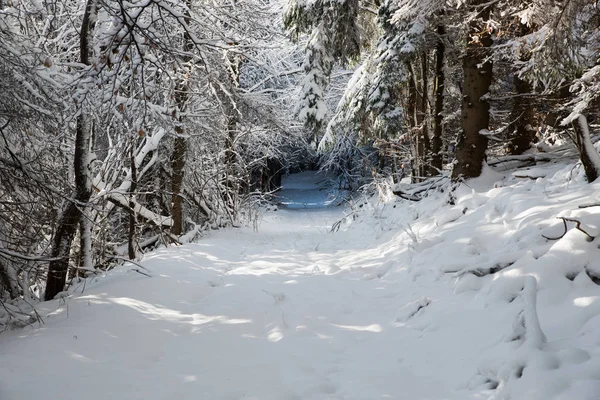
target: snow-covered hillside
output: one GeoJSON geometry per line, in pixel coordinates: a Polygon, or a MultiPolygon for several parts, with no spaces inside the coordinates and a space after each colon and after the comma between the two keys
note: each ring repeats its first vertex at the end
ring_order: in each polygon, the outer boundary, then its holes
{"type": "Polygon", "coordinates": [[[45,324],[0,334],[0,400],[39,399],[113,399],[308,400],[312,399],[367,400],[381,399],[434,400],[500,399],[523,400],[594,400],[600,397],[600,252],[596,235],[600,234],[599,208],[578,208],[600,201],[600,183],[586,184],[580,167],[553,164],[501,175],[488,169],[483,177],[457,188],[451,200],[448,192],[436,192],[420,202],[402,201],[354,203],[355,207],[267,211],[257,227],[219,231],[195,243],[164,249],[145,256],[140,266],[130,265],[77,285],[68,298],[44,303],[38,308],[45,324]]]}

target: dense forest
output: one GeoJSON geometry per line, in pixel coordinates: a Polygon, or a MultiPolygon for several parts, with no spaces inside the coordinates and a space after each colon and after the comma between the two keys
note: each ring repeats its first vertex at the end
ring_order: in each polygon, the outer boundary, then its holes
{"type": "Polygon", "coordinates": [[[399,182],[457,182],[479,176],[487,163],[535,163],[554,142],[574,142],[589,183],[600,175],[600,157],[593,146],[591,128],[597,116],[600,68],[600,10],[596,2],[580,0],[481,1],[397,0],[233,0],[229,1],[165,0],[0,0],[0,279],[0,324],[32,322],[32,304],[59,296],[68,285],[161,246],[187,243],[212,230],[250,223],[288,172],[321,167],[338,175],[338,184],[353,191],[373,181],[387,183],[398,196],[417,201],[418,197],[399,182]]]}
{"type": "Polygon", "coordinates": [[[600,3],[583,0],[0,0],[0,400],[138,400],[598,400],[600,391],[600,3]]]}

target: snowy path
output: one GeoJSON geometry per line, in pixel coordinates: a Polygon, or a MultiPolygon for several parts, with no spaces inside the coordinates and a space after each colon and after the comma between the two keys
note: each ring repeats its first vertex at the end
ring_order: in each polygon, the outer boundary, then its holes
{"type": "Polygon", "coordinates": [[[52,386],[55,399],[86,398],[149,399],[353,399],[400,398],[441,399],[448,386],[434,375],[441,365],[417,368],[411,359],[417,353],[433,354],[436,349],[420,347],[418,338],[426,326],[415,329],[394,327],[393,320],[399,297],[406,297],[389,282],[361,279],[364,274],[338,273],[350,264],[377,263],[376,253],[357,261],[357,250],[336,250],[334,244],[327,242],[327,227],[337,212],[303,212],[282,210],[257,234],[250,231],[233,231],[220,233],[197,244],[158,252],[148,257],[145,264],[156,276],[152,280],[134,273],[126,279],[116,276],[108,288],[106,280],[86,289],[82,296],[69,300],[69,310],[59,308],[41,329],[3,340],[1,357],[19,356],[23,362],[1,374],[8,390],[0,399],[40,399],[52,386]],[[40,354],[51,363],[51,367],[37,362],[40,354]],[[35,340],[41,334],[46,340],[35,340]]]}
{"type": "Polygon", "coordinates": [[[344,192],[335,189],[335,177],[324,173],[316,173],[312,171],[308,171],[295,174],[283,178],[281,190],[277,191],[276,198],[277,202],[286,208],[291,209],[317,209],[340,205],[344,199],[344,192]]]}
{"type": "MultiPolygon", "coordinates": [[[[456,287],[453,276],[440,273],[440,265],[459,261],[470,248],[500,241],[496,228],[451,222],[460,217],[450,209],[427,223],[453,228],[452,241],[443,236],[444,228],[430,228],[437,233],[411,247],[411,235],[402,232],[398,221],[387,221],[384,212],[371,222],[333,234],[328,229],[345,214],[340,207],[310,210],[281,210],[265,215],[257,233],[249,228],[220,231],[194,244],[156,251],[142,261],[154,277],[149,278],[123,267],[81,287],[65,302],[46,302],[40,312],[47,313],[44,326],[0,334],[0,400],[39,399],[134,400],[174,399],[241,400],[372,400],[376,399],[443,400],[487,399],[493,393],[495,372],[513,350],[506,341],[519,310],[518,301],[501,301],[477,291],[484,284],[466,280],[456,287]]],[[[511,399],[550,399],[542,390],[511,399]]],[[[588,354],[585,362],[594,362],[591,371],[600,363],[588,354]]],[[[597,286],[589,284],[586,290],[597,294],[597,286]]],[[[575,351],[568,360],[585,357],[575,351]]],[[[456,207],[476,207],[467,202],[456,207]]],[[[566,337],[564,331],[553,336],[566,337]]],[[[473,216],[477,222],[485,216],[473,216]]]]}

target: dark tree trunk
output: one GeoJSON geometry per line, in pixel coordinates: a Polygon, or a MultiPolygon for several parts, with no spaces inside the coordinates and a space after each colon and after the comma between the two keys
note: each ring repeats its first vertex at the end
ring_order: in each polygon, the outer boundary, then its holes
{"type": "MultiPolygon", "coordinates": [[[[492,44],[492,37],[480,20],[489,20],[489,6],[480,12],[479,17],[471,22],[469,28],[466,53],[463,58],[463,69],[464,77],[462,99],[462,129],[458,137],[456,156],[457,162],[453,168],[452,179],[478,177],[481,173],[488,142],[487,136],[480,135],[480,131],[489,127],[489,103],[481,97],[488,93],[492,78],[492,61],[486,58],[489,48],[492,44]],[[472,36],[479,36],[479,42],[472,41],[472,36]]],[[[484,1],[478,0],[473,6],[481,6],[484,1]]]]}
{"type": "Polygon", "coordinates": [[[11,276],[11,275],[7,269],[12,267],[3,264],[3,260],[0,259],[0,289],[4,289],[4,290],[8,291],[10,298],[13,299],[18,298],[20,294],[19,285],[11,276]]]}
{"type": "Polygon", "coordinates": [[[407,110],[407,117],[404,119],[407,121],[408,127],[411,131],[415,127],[417,122],[416,118],[417,96],[417,92],[415,82],[414,70],[410,62],[406,62],[408,73],[408,80],[407,84],[408,88],[408,98],[406,110],[407,110]]]}
{"type": "MultiPolygon", "coordinates": [[[[134,260],[136,258],[135,243],[136,216],[134,212],[130,211],[129,218],[128,246],[128,255],[130,260],[134,260]]],[[[131,210],[133,210],[135,205],[133,197],[135,192],[137,188],[137,171],[135,163],[134,149],[133,144],[130,151],[131,184],[130,191],[130,199],[129,206],[131,210]]]]}
{"type": "MultiPolygon", "coordinates": [[[[82,215],[82,210],[86,207],[91,195],[91,186],[89,176],[89,158],[90,128],[88,118],[81,109],[77,120],[74,161],[75,190],[71,199],[66,202],[58,221],[52,244],[51,255],[52,261],[50,261],[44,297],[46,301],[54,298],[58,293],[63,291],[65,286],[69,263],[69,255],[73,240],[82,215]]],[[[87,0],[80,33],[80,60],[82,64],[89,65],[89,46],[88,39],[93,23],[93,15],[96,11],[95,1],[87,0]]]]}
{"type": "Polygon", "coordinates": [[[431,148],[428,127],[428,110],[429,106],[428,95],[428,73],[427,52],[423,52],[421,60],[421,84],[422,82],[420,97],[421,103],[420,118],[419,122],[421,126],[420,133],[420,141],[422,149],[421,151],[420,176],[430,176],[431,148]]]}
{"type": "Polygon", "coordinates": [[[442,140],[443,130],[442,126],[443,118],[442,114],[443,110],[445,77],[444,70],[445,45],[444,44],[445,28],[442,24],[437,27],[438,40],[435,52],[436,56],[435,79],[435,93],[434,116],[433,121],[434,125],[432,143],[432,156],[431,165],[437,174],[442,170],[443,165],[442,152],[442,140]]]}
{"type": "MultiPolygon", "coordinates": [[[[183,191],[182,189],[184,178],[187,150],[187,141],[185,134],[184,118],[180,115],[179,118],[179,124],[174,131],[176,135],[174,141],[171,165],[172,169],[171,191],[172,195],[172,207],[171,214],[173,221],[170,231],[175,235],[181,235],[183,231],[184,214],[183,209],[183,191]]],[[[189,91],[187,73],[182,76],[175,95],[175,100],[180,113],[184,111],[187,105],[189,95],[189,91]]],[[[194,47],[193,41],[186,29],[183,35],[183,47],[185,52],[191,52],[194,47]]],[[[187,2],[188,11],[185,12],[184,21],[187,27],[191,20],[189,9],[192,3],[188,0],[187,2]]],[[[188,68],[191,61],[190,56],[184,56],[184,65],[188,68]]]]}
{"type": "MultiPolygon", "coordinates": [[[[519,155],[523,153],[531,147],[531,143],[534,141],[536,132],[534,128],[535,122],[534,123],[535,113],[531,99],[532,85],[528,82],[520,78],[518,74],[514,74],[514,84],[516,95],[513,103],[512,120],[516,120],[508,148],[509,153],[513,155],[519,155]]],[[[533,29],[525,24],[519,22],[519,37],[532,33],[533,29]]],[[[520,57],[520,61],[527,62],[530,57],[526,54],[520,57]]]]}
{"type": "Polygon", "coordinates": [[[279,160],[274,158],[268,158],[265,172],[267,180],[263,186],[263,190],[267,191],[271,191],[276,190],[281,186],[282,172],[283,166],[279,160]]]}
{"type": "Polygon", "coordinates": [[[515,76],[514,83],[517,96],[515,97],[513,105],[512,118],[517,120],[515,124],[511,139],[508,145],[508,150],[511,155],[518,155],[522,154],[531,147],[531,143],[535,140],[536,131],[534,128],[534,122],[535,114],[531,100],[532,85],[519,77],[515,76]]]}
{"type": "Polygon", "coordinates": [[[172,200],[172,210],[171,212],[173,223],[170,230],[173,235],[181,235],[183,228],[183,222],[184,218],[183,211],[183,205],[182,188],[184,176],[184,169],[186,160],[187,146],[187,139],[182,136],[184,133],[183,125],[175,129],[178,136],[174,140],[172,158],[172,171],[173,171],[171,184],[172,200]]]}
{"type": "Polygon", "coordinates": [[[237,118],[236,111],[230,103],[227,109],[228,117],[225,155],[226,179],[226,187],[228,188],[228,192],[227,196],[228,204],[232,211],[236,208],[234,198],[238,193],[239,190],[238,185],[237,156],[235,148],[235,144],[237,135],[237,118]]]}
{"type": "MultiPolygon", "coordinates": [[[[80,236],[80,245],[79,266],[80,268],[89,269],[92,267],[91,256],[92,249],[91,234],[91,226],[92,222],[89,218],[89,213],[82,213],[80,220],[79,228],[80,236]]],[[[73,275],[78,277],[79,270],[75,270],[73,275]]]]}

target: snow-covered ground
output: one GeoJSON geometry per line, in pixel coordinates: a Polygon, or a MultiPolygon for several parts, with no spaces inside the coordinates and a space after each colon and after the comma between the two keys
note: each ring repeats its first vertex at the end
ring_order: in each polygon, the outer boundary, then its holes
{"type": "Polygon", "coordinates": [[[316,174],[314,171],[307,171],[283,177],[281,189],[276,194],[275,199],[277,203],[286,208],[293,209],[311,209],[337,206],[343,203],[346,193],[340,190],[336,186],[336,177],[330,174],[321,172],[316,174]]]}
{"type": "MultiPolygon", "coordinates": [[[[251,228],[223,230],[192,244],[160,250],[145,256],[140,266],[123,267],[77,286],[70,297],[40,305],[45,324],[0,334],[0,400],[60,399],[113,400],[153,399],[298,400],[322,399],[365,400],[384,399],[429,400],[505,399],[518,400],[595,400],[600,398],[600,260],[599,239],[591,241],[569,221],[569,231],[559,240],[544,239],[562,235],[564,217],[583,221],[582,228],[593,237],[600,233],[600,207],[577,208],[600,200],[600,183],[587,185],[579,167],[552,165],[501,175],[489,170],[479,179],[457,188],[452,206],[448,193],[437,192],[420,202],[395,201],[356,203],[353,208],[282,209],[264,214],[257,232],[251,228]]],[[[305,195],[316,204],[314,192],[295,193],[289,200],[300,205],[305,195]]],[[[309,177],[303,175],[303,190],[309,177]]]]}

